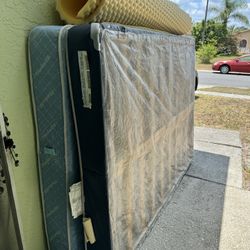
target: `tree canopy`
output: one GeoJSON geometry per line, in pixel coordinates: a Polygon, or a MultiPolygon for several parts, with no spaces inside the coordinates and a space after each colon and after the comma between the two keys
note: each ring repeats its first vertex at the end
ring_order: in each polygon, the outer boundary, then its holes
{"type": "MultiPolygon", "coordinates": [[[[236,38],[234,38],[233,34],[227,29],[225,27],[222,23],[219,23],[214,20],[208,20],[206,28],[205,38],[204,45],[209,44],[210,44],[214,45],[217,49],[218,53],[223,54],[236,54],[237,52],[237,42],[236,38]]],[[[197,23],[193,26],[192,34],[195,38],[196,42],[196,48],[197,50],[202,47],[202,32],[204,25],[204,21],[197,23]]]]}
{"type": "Polygon", "coordinates": [[[249,25],[249,21],[248,17],[242,14],[241,14],[240,10],[244,9],[248,7],[247,2],[246,0],[222,0],[222,5],[220,8],[218,5],[214,5],[209,8],[210,12],[212,12],[216,14],[215,18],[213,18],[217,21],[221,22],[226,29],[230,20],[237,21],[245,25],[249,25]]]}
{"type": "MultiPolygon", "coordinates": [[[[227,34],[227,31],[221,23],[217,23],[216,21],[212,20],[208,20],[206,27],[205,39],[204,43],[207,44],[213,44],[216,46],[222,41],[227,34]]],[[[196,42],[196,48],[198,49],[202,44],[202,32],[204,25],[204,19],[203,21],[198,23],[194,24],[192,32],[192,34],[195,38],[196,42]]]]}

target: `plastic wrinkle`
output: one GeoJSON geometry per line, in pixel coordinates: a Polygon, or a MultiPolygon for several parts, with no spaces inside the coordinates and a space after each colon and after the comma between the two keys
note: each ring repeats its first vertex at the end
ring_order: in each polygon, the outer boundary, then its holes
{"type": "Polygon", "coordinates": [[[190,164],[193,153],[193,126],[195,63],[195,56],[194,40],[190,37],[169,35],[161,32],[135,32],[131,29],[126,29],[126,32],[122,32],[110,30],[104,30],[101,37],[101,59],[104,120],[105,135],[108,189],[112,247],[121,250],[136,248],[168,198],[177,182],[181,179],[190,164]]]}

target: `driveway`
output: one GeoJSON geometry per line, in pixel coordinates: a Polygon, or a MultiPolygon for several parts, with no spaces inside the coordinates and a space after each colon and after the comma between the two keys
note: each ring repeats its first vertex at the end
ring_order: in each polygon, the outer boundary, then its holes
{"type": "Polygon", "coordinates": [[[250,74],[242,74],[230,73],[225,75],[223,74],[210,72],[200,71],[198,72],[199,76],[199,85],[200,87],[205,85],[206,86],[214,86],[233,87],[245,87],[250,88],[250,74]]]}
{"type": "Polygon", "coordinates": [[[241,148],[238,132],[204,128],[195,128],[195,149],[193,163],[189,169],[168,205],[166,205],[151,232],[146,239],[140,249],[145,250],[231,250],[250,250],[250,218],[249,214],[250,200],[250,192],[241,189],[242,184],[241,163],[241,148]]]}

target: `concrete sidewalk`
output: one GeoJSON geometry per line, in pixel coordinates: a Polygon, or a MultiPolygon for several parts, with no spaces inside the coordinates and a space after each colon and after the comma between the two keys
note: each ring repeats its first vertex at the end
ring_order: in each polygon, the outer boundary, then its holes
{"type": "Polygon", "coordinates": [[[241,147],[238,132],[204,128],[195,128],[195,149],[193,163],[177,189],[170,203],[164,208],[162,213],[151,232],[140,249],[155,250],[211,250],[215,249],[226,250],[250,250],[250,192],[242,190],[241,155],[241,147]]]}

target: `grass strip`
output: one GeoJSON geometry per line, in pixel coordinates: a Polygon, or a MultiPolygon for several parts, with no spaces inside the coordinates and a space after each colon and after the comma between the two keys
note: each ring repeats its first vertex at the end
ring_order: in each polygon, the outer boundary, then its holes
{"type": "Polygon", "coordinates": [[[250,95],[250,88],[238,88],[222,87],[213,87],[209,88],[202,88],[198,90],[201,91],[214,92],[223,93],[233,94],[242,95],[250,95]]]}

